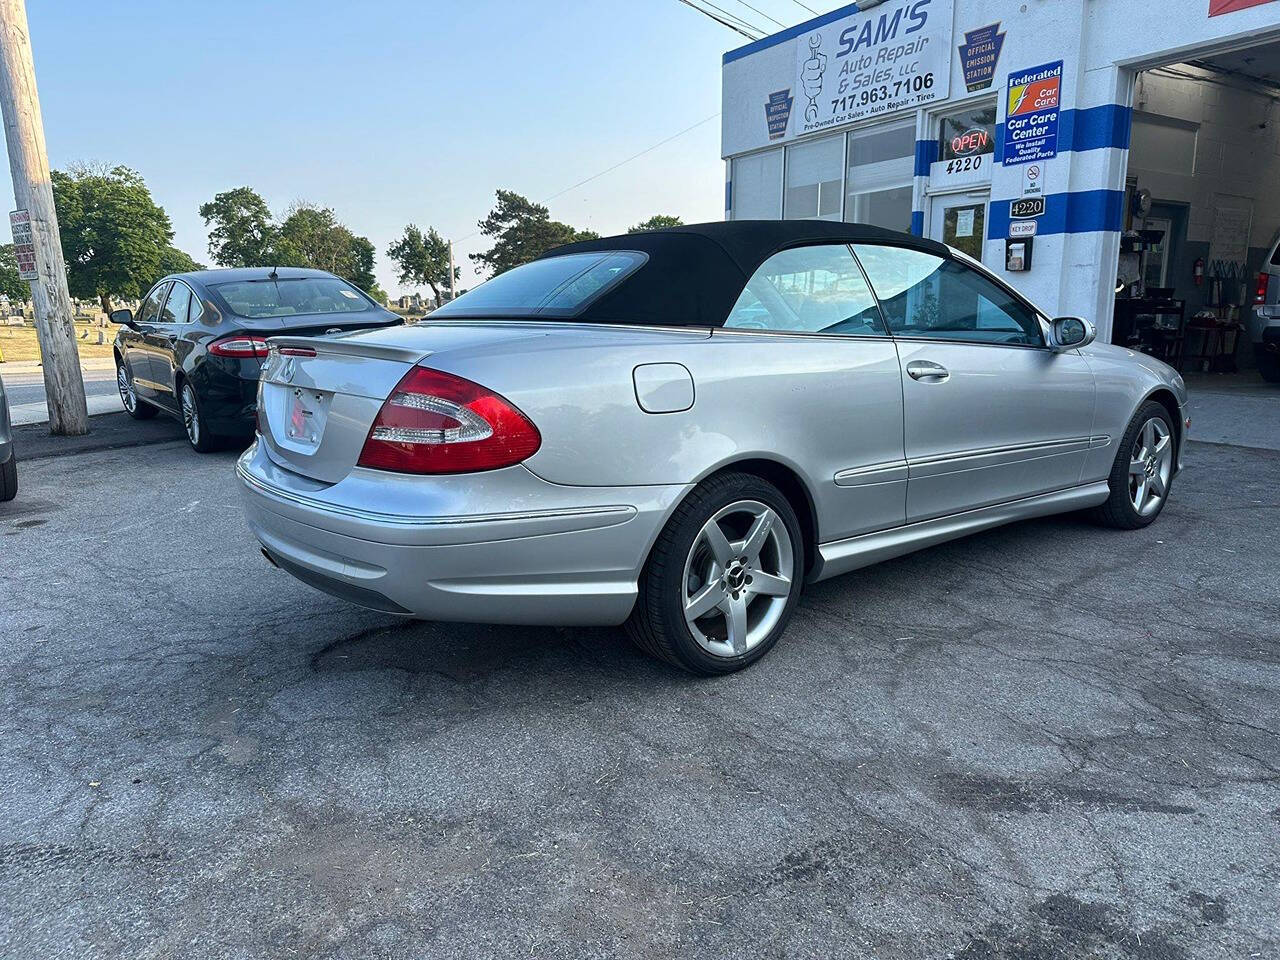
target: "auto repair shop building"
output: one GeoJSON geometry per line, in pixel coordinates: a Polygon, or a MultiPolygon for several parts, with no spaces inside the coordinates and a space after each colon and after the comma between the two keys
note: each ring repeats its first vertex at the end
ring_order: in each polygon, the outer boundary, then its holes
{"type": "MultiPolygon", "coordinates": [[[[1132,343],[1149,332],[1212,313],[1224,327],[1246,320],[1258,269],[1280,225],[1280,0],[863,0],[729,52],[723,58],[722,156],[727,160],[727,218],[819,218],[863,221],[941,240],[980,258],[1050,312],[1095,318],[1101,339],[1132,343]]],[[[1225,336],[1216,350],[1235,351],[1225,336]]]]}

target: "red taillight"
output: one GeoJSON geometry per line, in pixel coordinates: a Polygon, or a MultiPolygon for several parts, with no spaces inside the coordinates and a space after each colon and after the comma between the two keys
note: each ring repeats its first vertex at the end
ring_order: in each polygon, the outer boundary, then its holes
{"type": "Polygon", "coordinates": [[[269,353],[265,338],[246,335],[235,335],[215,342],[209,345],[208,351],[217,356],[242,359],[254,358],[265,359],[269,353]]]}
{"type": "Polygon", "coordinates": [[[480,385],[460,377],[424,367],[415,367],[399,382],[381,408],[371,428],[358,461],[359,466],[406,473],[433,474],[474,472],[510,466],[526,459],[539,449],[542,437],[529,419],[506,399],[480,385]]]}
{"type": "Polygon", "coordinates": [[[1269,285],[1269,274],[1264,272],[1259,274],[1257,284],[1255,295],[1255,303],[1260,304],[1266,303],[1269,285]]]}
{"type": "Polygon", "coordinates": [[[279,347],[279,353],[283,356],[289,356],[309,358],[313,358],[317,356],[317,352],[314,348],[306,347],[279,347]]]}

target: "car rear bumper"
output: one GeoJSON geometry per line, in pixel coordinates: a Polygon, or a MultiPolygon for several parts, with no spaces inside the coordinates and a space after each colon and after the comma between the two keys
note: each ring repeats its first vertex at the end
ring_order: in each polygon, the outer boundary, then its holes
{"type": "Polygon", "coordinates": [[[305,583],[366,607],[433,620],[562,625],[615,625],[627,619],[636,599],[638,578],[650,546],[686,486],[608,488],[568,487],[547,483],[520,466],[474,475],[412,477],[359,469],[337,484],[323,485],[279,467],[257,442],[236,463],[249,523],[269,559],[305,583]]]}

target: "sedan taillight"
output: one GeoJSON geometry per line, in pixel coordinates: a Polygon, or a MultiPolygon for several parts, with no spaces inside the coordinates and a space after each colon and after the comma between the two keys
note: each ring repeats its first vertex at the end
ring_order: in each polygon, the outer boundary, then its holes
{"type": "Polygon", "coordinates": [[[236,335],[213,342],[208,348],[209,353],[223,357],[245,359],[252,358],[265,359],[268,354],[268,347],[265,338],[248,335],[236,335]]]}
{"type": "Polygon", "coordinates": [[[495,469],[520,463],[538,450],[542,438],[532,422],[508,400],[476,383],[454,375],[423,367],[415,367],[399,382],[381,408],[369,432],[357,464],[363,467],[415,474],[439,474],[473,472],[495,469]]]}

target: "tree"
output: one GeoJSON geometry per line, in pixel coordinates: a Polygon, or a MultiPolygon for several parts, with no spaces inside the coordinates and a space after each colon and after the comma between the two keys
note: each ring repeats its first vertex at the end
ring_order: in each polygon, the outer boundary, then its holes
{"type": "Polygon", "coordinates": [[[168,215],[154,202],[142,176],[128,167],[98,168],[78,166],[66,171],[52,171],[52,183],[68,276],[70,294],[82,299],[98,298],[105,313],[111,313],[112,298],[133,299],[141,296],[163,273],[173,234],[168,215]]]}
{"type": "Polygon", "coordinates": [[[31,299],[30,281],[21,280],[19,272],[13,244],[0,245],[0,294],[8,299],[12,303],[28,303],[31,299]]]}
{"type": "Polygon", "coordinates": [[[292,206],[279,227],[275,246],[268,255],[274,265],[298,266],[326,270],[369,292],[377,287],[373,271],[376,253],[372,242],[354,233],[338,221],[334,210],[298,202],[292,206]]]}
{"type": "Polygon", "coordinates": [[[244,186],[216,194],[213,200],[200,206],[199,214],[210,228],[208,250],[215,264],[226,267],[248,267],[268,265],[268,255],[276,244],[278,231],[266,201],[250,187],[244,186]]]}
{"type": "Polygon", "coordinates": [[[550,219],[549,209],[511,191],[497,190],[497,206],[478,224],[482,233],[495,239],[493,246],[487,251],[470,255],[473,260],[496,275],[537,258],[549,250],[573,241],[597,238],[598,234],[590,231],[579,231],[569,225],[550,219]]]}
{"type": "Polygon", "coordinates": [[[162,255],[159,276],[177,273],[191,272],[206,269],[204,265],[196,262],[189,254],[169,244],[162,255]]]}
{"type": "Polygon", "coordinates": [[[628,229],[628,233],[633,234],[675,227],[683,225],[683,220],[677,216],[658,214],[628,229]]]}
{"type": "MultiPolygon", "coordinates": [[[[428,286],[432,291],[436,304],[440,302],[443,292],[450,288],[450,265],[449,244],[433,227],[429,227],[425,234],[413,223],[407,225],[401,237],[387,249],[387,255],[400,267],[398,278],[401,284],[412,286],[428,286]]],[[[461,275],[460,268],[454,267],[452,280],[457,281],[461,275]]]]}

